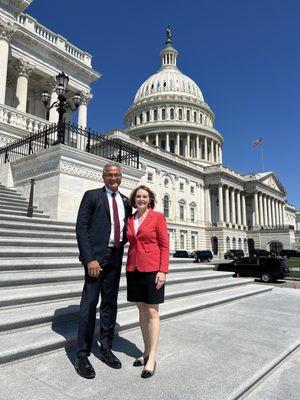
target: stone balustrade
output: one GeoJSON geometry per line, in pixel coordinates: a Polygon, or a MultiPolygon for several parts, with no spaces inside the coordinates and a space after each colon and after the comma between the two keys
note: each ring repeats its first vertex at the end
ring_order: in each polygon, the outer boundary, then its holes
{"type": "Polygon", "coordinates": [[[26,113],[19,111],[12,107],[5,105],[0,105],[0,124],[6,124],[26,131],[30,133],[35,133],[41,130],[50,125],[48,121],[26,113]]]}
{"type": "Polygon", "coordinates": [[[17,19],[18,24],[22,27],[34,34],[38,36],[40,40],[43,40],[50,43],[54,46],[67,53],[72,57],[90,67],[91,65],[92,56],[73,45],[60,35],[57,34],[36,21],[35,19],[30,16],[26,14],[20,14],[17,19]]]}

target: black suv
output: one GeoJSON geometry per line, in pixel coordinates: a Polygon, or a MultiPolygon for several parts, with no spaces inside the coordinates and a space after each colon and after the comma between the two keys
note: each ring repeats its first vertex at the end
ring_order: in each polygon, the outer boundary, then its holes
{"type": "Polygon", "coordinates": [[[203,251],[197,251],[193,252],[193,253],[195,260],[194,262],[198,262],[198,263],[203,261],[207,261],[209,262],[213,259],[213,255],[211,251],[209,250],[205,250],[203,251]]]}
{"type": "Polygon", "coordinates": [[[244,251],[240,249],[230,249],[224,254],[224,258],[227,259],[237,259],[243,257],[244,257],[244,251]]]}
{"type": "Polygon", "coordinates": [[[178,258],[190,258],[190,256],[188,252],[184,250],[177,250],[173,255],[173,257],[178,258]]]}
{"type": "Polygon", "coordinates": [[[219,271],[231,271],[242,276],[254,277],[259,278],[266,283],[275,282],[279,279],[283,279],[289,275],[289,271],[288,266],[286,262],[283,258],[257,257],[245,257],[233,261],[229,263],[218,264],[216,269],[219,271]]]}
{"type": "Polygon", "coordinates": [[[300,251],[298,250],[294,250],[285,249],[281,250],[279,254],[280,256],[288,258],[293,257],[300,257],[300,251]]]}

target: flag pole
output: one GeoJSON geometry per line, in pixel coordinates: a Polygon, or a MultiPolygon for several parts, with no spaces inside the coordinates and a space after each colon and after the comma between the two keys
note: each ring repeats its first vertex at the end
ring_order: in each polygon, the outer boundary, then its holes
{"type": "Polygon", "coordinates": [[[263,145],[263,141],[261,141],[261,164],[262,172],[264,172],[264,160],[263,145]]]}

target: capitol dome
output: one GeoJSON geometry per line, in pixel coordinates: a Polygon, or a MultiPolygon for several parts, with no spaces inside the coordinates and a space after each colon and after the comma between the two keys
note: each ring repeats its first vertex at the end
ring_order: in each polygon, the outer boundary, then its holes
{"type": "Polygon", "coordinates": [[[222,153],[223,139],[219,132],[213,128],[214,118],[214,113],[206,102],[198,85],[190,78],[182,73],[177,67],[177,60],[178,52],[172,45],[170,28],[168,27],[166,45],[160,54],[161,66],[158,72],[150,76],[140,87],[136,93],[133,104],[125,115],[124,122],[128,133],[143,139],[147,142],[169,152],[186,158],[203,165],[218,164],[222,162],[222,153]]]}

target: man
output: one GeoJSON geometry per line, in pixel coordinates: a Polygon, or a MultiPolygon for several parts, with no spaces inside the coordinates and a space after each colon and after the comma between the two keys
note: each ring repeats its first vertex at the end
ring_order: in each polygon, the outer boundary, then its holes
{"type": "Polygon", "coordinates": [[[80,307],[80,313],[78,335],[78,349],[75,367],[80,376],[90,379],[95,377],[95,372],[88,359],[90,354],[93,340],[96,318],[96,309],[100,293],[101,293],[100,316],[100,342],[101,346],[99,358],[109,366],[113,368],[121,368],[121,362],[111,351],[117,312],[117,301],[124,245],[126,241],[126,227],[127,219],[131,212],[131,208],[128,204],[128,199],[118,191],[122,178],[122,170],[118,163],[111,162],[104,167],[102,174],[105,185],[102,189],[89,190],[84,195],[79,209],[76,227],[76,232],[80,255],[80,259],[85,269],[85,280],[80,307]]]}

